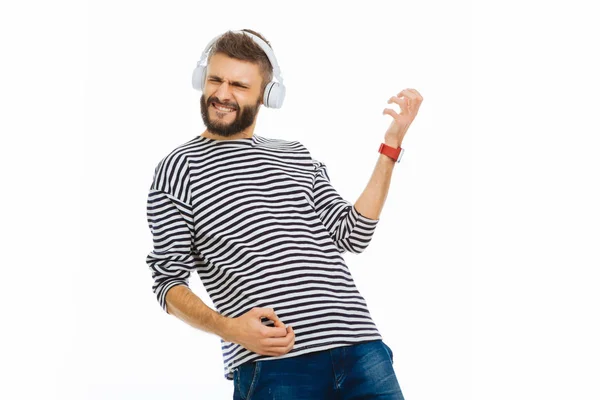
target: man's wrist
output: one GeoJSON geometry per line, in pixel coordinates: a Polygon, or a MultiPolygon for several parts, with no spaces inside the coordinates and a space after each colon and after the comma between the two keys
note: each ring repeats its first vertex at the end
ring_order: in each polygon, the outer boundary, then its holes
{"type": "Polygon", "coordinates": [[[219,336],[226,341],[234,342],[235,332],[235,323],[234,318],[229,317],[221,316],[222,318],[220,322],[217,334],[219,336]]]}
{"type": "Polygon", "coordinates": [[[393,140],[389,139],[385,139],[383,143],[394,148],[400,148],[402,143],[402,141],[393,140]]]}
{"type": "Polygon", "coordinates": [[[401,146],[403,141],[386,137],[380,147],[379,151],[384,158],[386,158],[395,164],[399,162],[401,158],[404,151],[401,146]]]}

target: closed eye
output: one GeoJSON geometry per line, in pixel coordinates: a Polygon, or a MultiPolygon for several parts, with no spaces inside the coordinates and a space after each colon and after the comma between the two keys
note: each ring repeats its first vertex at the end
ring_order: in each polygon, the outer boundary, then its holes
{"type": "MultiPolygon", "coordinates": [[[[246,85],[242,84],[238,82],[232,82],[231,84],[232,86],[236,86],[245,89],[247,89],[250,88],[246,85]]],[[[212,77],[208,79],[211,82],[217,82],[219,83],[223,81],[220,78],[212,77]]]]}

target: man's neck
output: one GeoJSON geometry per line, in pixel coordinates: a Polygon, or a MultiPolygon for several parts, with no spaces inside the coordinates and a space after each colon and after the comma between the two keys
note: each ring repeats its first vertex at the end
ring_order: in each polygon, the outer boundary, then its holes
{"type": "Polygon", "coordinates": [[[253,134],[247,135],[249,134],[238,134],[231,136],[226,137],[224,136],[213,134],[207,131],[206,131],[201,134],[202,137],[205,137],[214,140],[231,140],[247,138],[252,138],[253,134]]]}

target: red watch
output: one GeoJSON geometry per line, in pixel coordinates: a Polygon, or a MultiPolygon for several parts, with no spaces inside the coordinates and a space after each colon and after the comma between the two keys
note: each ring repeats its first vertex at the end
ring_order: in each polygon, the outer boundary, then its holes
{"type": "Polygon", "coordinates": [[[400,147],[396,148],[388,145],[384,143],[381,143],[379,150],[378,149],[379,153],[383,154],[391,158],[396,162],[394,163],[399,163],[401,159],[404,152],[404,149],[400,147]]]}

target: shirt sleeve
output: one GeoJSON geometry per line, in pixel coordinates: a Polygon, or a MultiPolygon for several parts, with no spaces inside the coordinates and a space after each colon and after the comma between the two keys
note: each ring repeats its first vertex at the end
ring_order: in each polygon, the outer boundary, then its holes
{"type": "Polygon", "coordinates": [[[315,171],[315,175],[313,185],[313,197],[315,210],[331,236],[336,246],[342,254],[347,251],[351,253],[358,254],[365,250],[373,237],[379,219],[371,219],[364,216],[357,211],[354,205],[342,198],[337,192],[331,184],[326,165],[322,162],[313,159],[313,164],[315,171]]]}
{"type": "Polygon", "coordinates": [[[196,268],[198,256],[194,248],[192,231],[193,227],[192,219],[193,214],[190,206],[179,201],[167,193],[151,189],[148,195],[147,206],[147,217],[153,240],[153,250],[146,256],[146,262],[150,270],[154,281],[152,288],[161,307],[167,313],[166,297],[167,291],[174,286],[181,285],[189,286],[189,277],[196,268]]]}
{"type": "Polygon", "coordinates": [[[185,167],[185,162],[176,157],[167,157],[161,161],[155,170],[154,178],[147,197],[147,219],[153,240],[153,249],[146,257],[146,262],[154,281],[152,288],[162,309],[167,313],[166,295],[169,289],[178,285],[184,285],[189,287],[189,277],[192,271],[197,269],[200,259],[194,244],[194,222],[192,206],[186,201],[189,191],[189,176],[185,167]]]}

